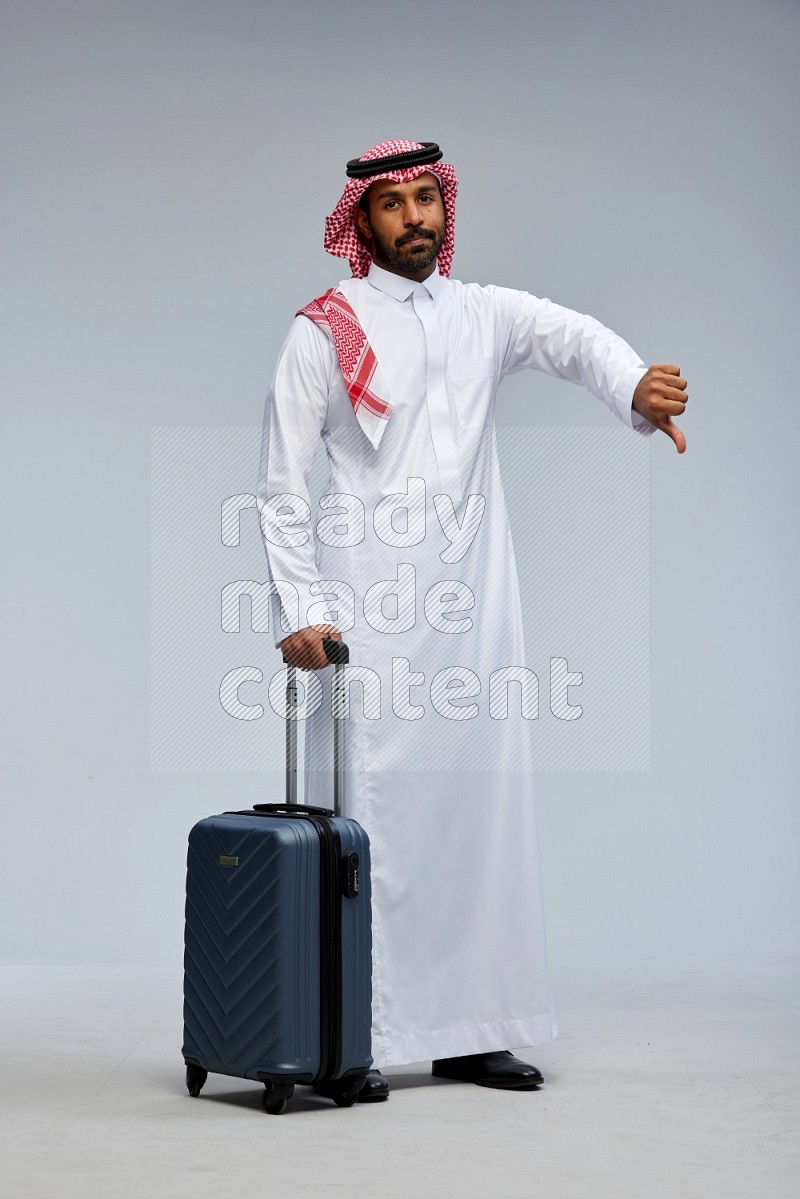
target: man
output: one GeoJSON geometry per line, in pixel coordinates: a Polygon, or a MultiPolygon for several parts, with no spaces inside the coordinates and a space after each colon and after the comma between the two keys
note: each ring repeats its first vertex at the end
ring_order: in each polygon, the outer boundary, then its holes
{"type": "Polygon", "coordinates": [[[326,225],[325,249],[350,260],[352,277],[301,310],[283,346],[265,409],[258,502],[270,573],[280,605],[275,637],[286,660],[317,675],[323,696],[307,725],[307,803],[328,803],[331,719],[322,637],[345,635],[363,703],[353,699],[347,722],[346,812],[365,825],[372,847],[373,923],[373,1070],[361,1099],[383,1099],[389,1091],[379,1067],[431,1059],[435,1075],[501,1088],[534,1089],[543,1081],[538,1068],[515,1057],[509,1048],[547,1043],[558,1034],[547,986],[543,919],[526,720],[535,714],[524,658],[519,590],[493,432],[496,387],[503,375],[529,366],[584,385],[641,435],[663,430],[683,453],[686,440],[671,419],[685,411],[686,383],[674,365],[646,366],[629,346],[597,321],[524,292],[449,279],[454,246],[456,177],[434,143],[384,142],[348,163],[349,183],[326,225]],[[313,526],[307,484],[320,436],[331,466],[331,483],[313,526]]]}

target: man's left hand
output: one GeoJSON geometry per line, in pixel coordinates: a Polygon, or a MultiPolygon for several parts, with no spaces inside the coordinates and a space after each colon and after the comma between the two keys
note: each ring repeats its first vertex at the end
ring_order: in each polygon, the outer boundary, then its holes
{"type": "Polygon", "coordinates": [[[683,453],[686,448],[686,438],[680,429],[672,423],[672,417],[683,414],[688,399],[687,382],[680,374],[680,368],[671,364],[655,364],[650,366],[639,382],[633,394],[632,407],[644,417],[673,440],[679,453],[683,453]]]}

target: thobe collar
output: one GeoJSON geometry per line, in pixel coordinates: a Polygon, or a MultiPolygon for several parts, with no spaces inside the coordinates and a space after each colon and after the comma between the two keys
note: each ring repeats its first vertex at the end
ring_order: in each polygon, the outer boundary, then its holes
{"type": "Polygon", "coordinates": [[[368,282],[378,290],[401,302],[406,300],[419,288],[425,288],[433,300],[440,294],[446,282],[445,277],[439,274],[438,267],[425,281],[419,282],[388,271],[380,267],[373,261],[370,266],[367,277],[368,282]]]}

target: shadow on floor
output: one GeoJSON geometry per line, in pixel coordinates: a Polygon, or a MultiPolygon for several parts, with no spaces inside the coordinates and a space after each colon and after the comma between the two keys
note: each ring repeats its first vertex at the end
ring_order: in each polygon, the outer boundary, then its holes
{"type": "MultiPolygon", "coordinates": [[[[241,1086],[234,1090],[220,1091],[206,1085],[198,1098],[193,1100],[183,1088],[182,1095],[192,1102],[207,1101],[262,1111],[262,1097],[263,1089],[258,1083],[242,1080],[241,1086]]],[[[391,1073],[385,1071],[391,1090],[396,1091],[433,1086],[466,1085],[452,1080],[435,1078],[427,1073],[391,1073]]],[[[313,1111],[323,1111],[335,1106],[332,1100],[319,1095],[308,1085],[296,1085],[288,1110],[313,1111]]],[[[383,1106],[380,1102],[371,1102],[370,1107],[383,1106]]],[[[215,1077],[211,1074],[209,1082],[215,1077]]]]}

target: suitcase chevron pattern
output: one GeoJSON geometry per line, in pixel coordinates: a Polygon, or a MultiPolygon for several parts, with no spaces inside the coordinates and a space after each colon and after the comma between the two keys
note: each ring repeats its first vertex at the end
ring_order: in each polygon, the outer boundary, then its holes
{"type": "Polygon", "coordinates": [[[267,821],[241,835],[234,816],[208,820],[200,833],[197,825],[189,839],[185,957],[184,1056],[201,1062],[207,1070],[254,1079],[273,1070],[275,1062],[296,1075],[314,1074],[319,1067],[319,957],[319,842],[313,826],[295,828],[277,821],[275,830],[264,828],[267,821]],[[296,954],[297,923],[308,929],[306,954],[296,954]],[[220,866],[221,856],[238,859],[237,866],[220,866]]]}

